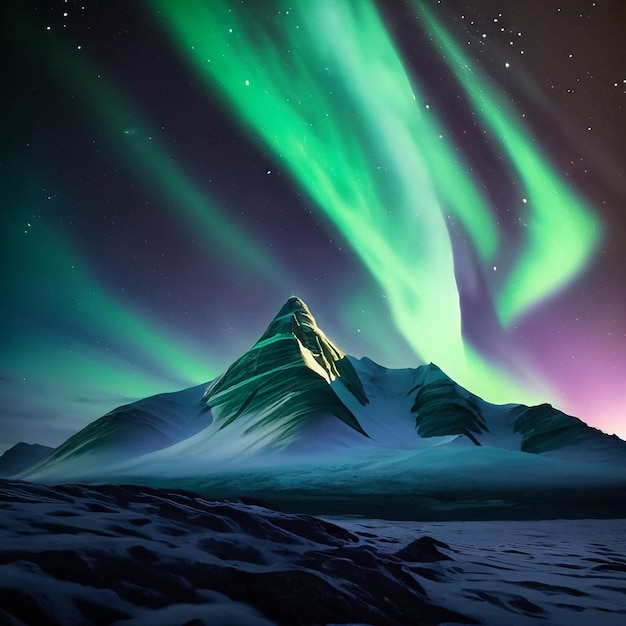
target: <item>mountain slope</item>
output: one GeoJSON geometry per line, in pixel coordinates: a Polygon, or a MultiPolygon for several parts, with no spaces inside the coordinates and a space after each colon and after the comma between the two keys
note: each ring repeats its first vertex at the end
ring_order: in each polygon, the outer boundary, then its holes
{"type": "Polygon", "coordinates": [[[102,471],[101,466],[108,466],[167,447],[193,435],[207,426],[212,418],[201,398],[206,385],[205,384],[177,392],[160,394],[117,408],[86,426],[55,449],[39,463],[33,465],[22,475],[27,478],[33,474],[56,475],[54,474],[80,476],[102,471]]]}
{"type": "Polygon", "coordinates": [[[478,398],[468,393],[434,366],[439,372],[434,372],[436,376],[430,376],[428,380],[417,388],[414,404],[411,408],[411,412],[415,414],[415,421],[418,434],[422,437],[428,437],[450,435],[464,435],[476,445],[481,445],[475,435],[488,430],[478,404],[478,398]]]}

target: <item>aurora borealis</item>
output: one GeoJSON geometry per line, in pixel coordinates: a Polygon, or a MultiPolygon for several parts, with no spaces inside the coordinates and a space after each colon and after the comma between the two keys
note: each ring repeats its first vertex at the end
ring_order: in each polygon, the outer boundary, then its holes
{"type": "Polygon", "coordinates": [[[624,291],[626,131],[622,120],[626,86],[626,50],[621,35],[626,15],[617,0],[546,2],[534,10],[521,0],[510,3],[445,1],[340,1],[250,2],[157,0],[141,3],[4,2],[2,71],[9,88],[4,97],[2,171],[3,223],[1,384],[3,412],[0,446],[23,440],[56,445],[80,427],[123,402],[211,380],[253,343],[289,295],[301,295],[328,336],[350,355],[367,356],[388,367],[412,367],[432,361],[470,390],[493,402],[549,402],[599,428],[626,438],[626,295],[624,291]]]}

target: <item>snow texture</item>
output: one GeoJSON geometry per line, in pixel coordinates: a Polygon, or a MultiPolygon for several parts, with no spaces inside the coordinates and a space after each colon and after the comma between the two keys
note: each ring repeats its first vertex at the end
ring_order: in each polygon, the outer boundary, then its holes
{"type": "Polygon", "coordinates": [[[99,487],[67,486],[52,488],[27,483],[1,482],[0,491],[3,510],[0,552],[0,621],[9,624],[169,624],[314,624],[345,623],[390,624],[459,622],[476,623],[457,613],[430,603],[417,576],[399,559],[364,544],[358,535],[328,521],[304,515],[285,515],[250,504],[205,501],[193,494],[133,487],[99,487]]]}
{"type": "Polygon", "coordinates": [[[0,623],[12,625],[28,624],[69,625],[103,624],[136,625],[257,625],[362,624],[391,626],[401,624],[543,624],[620,626],[626,622],[626,520],[599,520],[512,522],[392,522],[370,519],[330,519],[280,513],[249,503],[208,501],[192,493],[125,486],[70,486],[50,487],[15,481],[0,481],[0,623]]]}

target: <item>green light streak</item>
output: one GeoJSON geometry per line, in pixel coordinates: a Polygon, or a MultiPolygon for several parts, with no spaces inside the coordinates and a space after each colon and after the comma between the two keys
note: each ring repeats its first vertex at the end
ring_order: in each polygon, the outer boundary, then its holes
{"type": "Polygon", "coordinates": [[[72,372],[81,378],[72,383],[98,388],[105,388],[114,393],[137,397],[151,393],[207,381],[218,372],[209,355],[201,354],[183,338],[174,336],[147,312],[138,310],[121,296],[111,294],[87,268],[87,262],[74,251],[73,246],[48,223],[39,223],[26,234],[17,216],[28,214],[37,203],[32,177],[25,179],[23,167],[14,180],[22,179],[21,194],[11,197],[14,221],[4,221],[5,241],[12,252],[4,266],[12,268],[2,285],[9,307],[2,320],[2,356],[0,366],[6,371],[18,371],[22,377],[40,381],[47,378],[64,381],[60,386],[67,384],[72,372]],[[19,319],[9,314],[13,310],[22,311],[19,319]],[[52,337],[61,335],[63,339],[52,343],[52,337]]]}
{"type": "Polygon", "coordinates": [[[414,5],[423,16],[443,55],[468,96],[477,115],[499,143],[523,182],[528,205],[526,245],[496,301],[497,308],[502,322],[506,325],[571,282],[586,266],[599,241],[600,226],[585,203],[570,189],[538,151],[527,129],[518,123],[520,116],[505,98],[489,85],[482,73],[459,48],[450,35],[423,4],[414,0],[414,5]]]}
{"type": "MultiPolygon", "coordinates": [[[[140,310],[120,294],[112,294],[88,268],[88,260],[76,252],[72,244],[48,224],[45,233],[29,232],[27,241],[23,240],[23,228],[8,224],[6,250],[20,251],[24,254],[11,253],[5,265],[13,279],[4,292],[12,303],[22,302],[28,314],[18,320],[10,318],[4,327],[0,365],[7,371],[18,372],[20,378],[14,383],[25,387],[36,405],[39,397],[60,397],[67,407],[74,406],[76,419],[91,419],[96,406],[111,409],[111,398],[137,398],[206,381],[220,372],[210,355],[201,353],[186,338],[173,335],[170,328],[164,328],[148,311],[140,310]],[[73,401],[77,383],[85,400],[73,401]],[[60,326],[64,339],[61,343],[52,338],[60,326]]],[[[23,43],[39,41],[45,31],[46,64],[51,78],[65,83],[69,95],[83,106],[92,124],[105,132],[107,147],[113,148],[128,165],[131,176],[139,177],[171,204],[171,211],[194,237],[225,259],[225,270],[249,277],[256,276],[282,284],[288,280],[280,265],[255,238],[246,234],[214,203],[205,190],[191,180],[172,160],[166,148],[141,120],[140,112],[80,53],[65,40],[32,21],[32,16],[14,10],[12,34],[20,39],[13,43],[36,63],[41,63],[41,48],[23,43]]],[[[12,202],[12,214],[30,215],[40,198],[17,195],[12,202]]],[[[20,194],[36,188],[31,176],[19,183],[20,194]]],[[[19,308],[11,306],[9,313],[19,308]]]]}
{"type": "MultiPolygon", "coordinates": [[[[168,150],[158,139],[160,133],[150,129],[145,122],[138,122],[144,118],[121,91],[90,63],[85,54],[79,54],[64,40],[49,32],[45,34],[49,42],[46,62],[55,78],[66,83],[69,95],[79,100],[98,125],[102,125],[108,134],[107,145],[114,147],[135,174],[140,176],[148,187],[161,193],[170,203],[170,210],[187,228],[194,237],[203,240],[208,250],[218,250],[223,257],[233,260],[228,269],[251,275],[262,275],[264,279],[275,280],[280,284],[289,280],[284,269],[253,236],[247,235],[211,198],[207,190],[196,184],[173,160],[168,150]]],[[[17,14],[18,28],[14,29],[23,41],[38,40],[42,27],[32,23],[29,16],[17,14]]],[[[27,46],[23,50],[31,53],[36,51],[27,46]]]]}
{"type": "Polygon", "coordinates": [[[187,2],[183,11],[174,0],[161,0],[151,4],[157,18],[171,31],[184,55],[206,81],[212,96],[217,88],[225,102],[265,145],[270,146],[346,239],[384,290],[395,323],[416,352],[425,360],[437,360],[451,375],[467,381],[459,302],[455,279],[452,250],[445,217],[449,212],[461,221],[480,256],[488,260],[498,248],[497,230],[486,203],[465,173],[465,169],[432,113],[421,111],[417,103],[425,100],[410,83],[400,58],[371,2],[350,3],[323,1],[297,3],[294,9],[279,3],[280,13],[264,21],[230,2],[187,2]]]}

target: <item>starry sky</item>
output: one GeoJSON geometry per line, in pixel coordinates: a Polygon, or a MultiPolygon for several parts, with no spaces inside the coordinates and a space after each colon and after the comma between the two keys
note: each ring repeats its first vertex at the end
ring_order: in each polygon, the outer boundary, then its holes
{"type": "Polygon", "coordinates": [[[224,0],[68,1],[5,0],[1,6],[2,124],[0,162],[2,240],[0,332],[0,450],[22,440],[55,446],[84,425],[122,403],[210,381],[253,344],[289,295],[301,296],[328,337],[351,356],[367,356],[387,367],[412,367],[432,361],[467,388],[492,402],[550,403],[600,429],[626,438],[626,123],[626,5],[620,0],[511,0],[305,0],[229,1],[224,0]]]}

